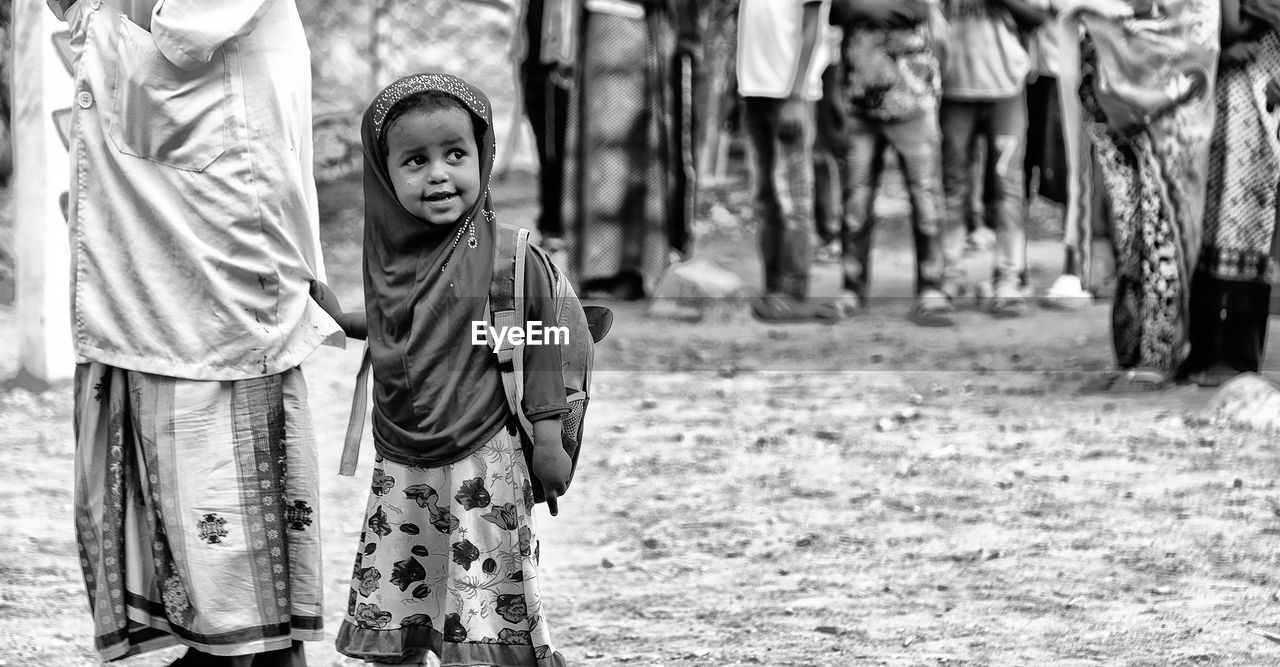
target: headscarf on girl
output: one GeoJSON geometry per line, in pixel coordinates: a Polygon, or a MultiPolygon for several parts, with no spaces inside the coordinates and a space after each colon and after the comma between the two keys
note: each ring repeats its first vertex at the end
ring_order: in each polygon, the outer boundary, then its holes
{"type": "Polygon", "coordinates": [[[374,370],[373,431],[378,452],[394,461],[430,467],[461,459],[496,435],[509,416],[494,355],[484,345],[472,345],[471,322],[485,320],[485,306],[492,274],[497,228],[489,190],[496,149],[490,102],[483,92],[458,78],[442,74],[417,74],[397,80],[376,96],[364,115],[362,127],[365,202],[364,281],[369,346],[374,370]],[[388,170],[385,144],[386,118],[397,102],[424,91],[438,91],[458,99],[469,112],[476,130],[482,194],[458,222],[450,226],[433,225],[412,215],[398,202],[388,170]]]}

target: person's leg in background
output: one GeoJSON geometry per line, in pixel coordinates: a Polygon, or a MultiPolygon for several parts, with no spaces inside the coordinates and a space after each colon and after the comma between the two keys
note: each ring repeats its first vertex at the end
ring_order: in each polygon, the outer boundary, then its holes
{"type": "Polygon", "coordinates": [[[942,175],[941,141],[937,112],[927,111],[911,119],[886,125],[884,133],[898,154],[912,208],[913,233],[916,256],[915,304],[912,313],[913,322],[927,326],[950,326],[952,307],[944,291],[945,269],[943,254],[944,202],[942,175]]]}
{"type": "Polygon", "coordinates": [[[987,152],[986,144],[980,141],[974,141],[970,147],[971,163],[969,179],[969,193],[967,201],[967,208],[964,222],[966,231],[965,244],[965,252],[983,252],[991,249],[995,243],[994,223],[991,219],[992,205],[988,198],[991,191],[990,178],[986,168],[987,152]]]}
{"type": "Polygon", "coordinates": [[[851,117],[849,121],[849,139],[846,157],[848,172],[844,190],[846,194],[843,207],[842,261],[843,289],[852,292],[856,299],[855,308],[866,305],[868,296],[870,253],[875,222],[874,211],[874,198],[884,163],[884,150],[886,146],[881,129],[882,123],[851,117]]]}
{"type": "Polygon", "coordinates": [[[1098,165],[1096,149],[1090,143],[1087,155],[1091,165],[1089,172],[1090,185],[1093,196],[1089,203],[1091,207],[1089,221],[1090,226],[1089,265],[1086,269],[1090,281],[1084,286],[1096,299],[1110,299],[1115,291],[1117,279],[1116,251],[1114,246],[1110,211],[1114,208],[1109,201],[1110,196],[1104,183],[1101,169],[1098,165]]]}
{"type": "Polygon", "coordinates": [[[753,305],[753,314],[760,319],[775,321],[835,320],[840,316],[836,304],[828,302],[805,302],[808,288],[813,228],[813,197],[812,146],[814,134],[813,109],[808,110],[795,137],[779,137],[778,122],[784,100],[746,97],[744,101],[745,123],[752,148],[760,249],[764,271],[765,295],[753,305]]]}
{"type": "Polygon", "coordinates": [[[988,193],[987,199],[994,208],[991,212],[996,232],[996,263],[994,276],[995,292],[992,307],[993,315],[1014,316],[1023,314],[1027,307],[1022,291],[1023,275],[1026,269],[1026,202],[1024,176],[1024,162],[1026,146],[1027,112],[1024,92],[1015,97],[991,103],[987,126],[989,186],[995,191],[988,193]]]}
{"type": "Polygon", "coordinates": [[[1257,285],[1254,306],[1255,327],[1256,335],[1256,346],[1259,361],[1257,372],[1261,372],[1266,358],[1266,347],[1269,323],[1273,314],[1280,314],[1273,308],[1277,303],[1276,299],[1277,291],[1273,284],[1263,283],[1257,285]]]}
{"type": "Polygon", "coordinates": [[[1221,293],[1216,279],[1202,270],[1197,270],[1192,278],[1188,314],[1190,351],[1180,370],[1180,375],[1202,385],[1219,383],[1209,381],[1208,371],[1217,364],[1221,364],[1225,294],[1221,293]]]}
{"type": "Polygon", "coordinates": [[[769,98],[745,97],[743,101],[743,113],[752,160],[754,185],[753,201],[758,229],[758,244],[762,261],[765,294],[773,294],[782,291],[779,278],[780,254],[783,245],[781,240],[783,227],[781,206],[775,176],[778,158],[775,138],[777,119],[783,101],[769,98]]]}
{"type": "Polygon", "coordinates": [[[820,261],[833,261],[839,258],[842,209],[842,181],[837,156],[847,149],[847,121],[840,101],[839,66],[833,64],[826,68],[822,76],[823,96],[816,104],[816,137],[814,147],[814,218],[819,247],[815,257],[820,261]]]}
{"type": "Polygon", "coordinates": [[[569,93],[567,82],[560,81],[555,66],[541,62],[540,50],[544,0],[529,0],[525,18],[528,48],[520,68],[525,111],[533,131],[539,166],[539,196],[540,212],[536,227],[543,239],[559,239],[563,236],[562,201],[563,156],[565,149],[566,125],[568,113],[569,93]]]}
{"type": "Polygon", "coordinates": [[[966,240],[966,227],[965,222],[972,188],[971,177],[971,147],[974,142],[981,103],[976,102],[948,100],[944,99],[939,109],[939,122],[942,135],[942,180],[945,204],[942,236],[945,283],[954,298],[960,288],[961,262],[966,240]]]}
{"type": "Polygon", "coordinates": [[[1189,320],[1190,354],[1183,364],[1180,374],[1201,386],[1217,386],[1239,373],[1260,371],[1264,359],[1271,287],[1267,283],[1252,281],[1230,281],[1217,278],[1203,271],[1197,271],[1192,281],[1189,320]]]}
{"type": "Polygon", "coordinates": [[[535,131],[540,166],[539,179],[540,213],[537,225],[543,238],[559,238],[563,235],[562,192],[563,167],[569,94],[568,88],[556,82],[555,74],[551,74],[543,81],[543,88],[546,92],[542,105],[544,116],[537,121],[542,128],[540,138],[535,131]]]}
{"type": "Polygon", "coordinates": [[[802,116],[805,120],[796,136],[784,137],[775,132],[778,158],[784,171],[783,187],[778,188],[781,218],[783,228],[779,236],[782,246],[779,252],[779,275],[781,291],[799,300],[807,297],[812,256],[814,216],[813,208],[814,188],[813,165],[813,148],[815,136],[814,116],[811,103],[809,113],[802,116]]]}

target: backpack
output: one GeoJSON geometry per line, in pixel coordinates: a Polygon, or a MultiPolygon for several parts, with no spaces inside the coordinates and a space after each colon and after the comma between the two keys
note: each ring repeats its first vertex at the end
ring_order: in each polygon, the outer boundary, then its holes
{"type": "MultiPolygon", "coordinates": [[[[496,330],[526,327],[524,312],[526,257],[531,254],[547,275],[552,288],[552,301],[555,318],[548,326],[565,328],[568,334],[566,343],[561,350],[566,397],[570,410],[562,419],[562,443],[572,462],[570,480],[578,460],[594,362],[594,345],[607,334],[612,324],[612,313],[607,307],[582,306],[566,275],[541,248],[528,242],[529,229],[500,226],[485,317],[496,330]]],[[[499,343],[491,337],[490,344],[496,354],[508,406],[515,418],[536,502],[547,502],[541,483],[532,472],[533,426],[521,410],[524,387],[524,344],[513,344],[508,335],[499,343]]],[[[366,344],[353,398],[352,407],[338,474],[350,476],[355,474],[369,393],[368,380],[372,367],[370,350],[366,344]]],[[[553,515],[558,511],[554,498],[547,504],[553,515]]]]}
{"type": "MultiPolygon", "coordinates": [[[[562,417],[562,443],[572,462],[570,481],[576,468],[582,440],[585,413],[589,402],[590,382],[594,364],[594,345],[607,334],[612,323],[612,313],[607,307],[582,306],[566,275],[541,248],[528,242],[529,230],[522,228],[516,229],[500,226],[487,308],[493,328],[498,331],[515,327],[525,329],[525,288],[526,258],[532,256],[546,273],[552,290],[551,299],[554,316],[549,326],[562,328],[568,333],[561,350],[565,392],[570,411],[562,417]]],[[[547,502],[542,485],[532,470],[533,428],[521,408],[524,391],[524,343],[514,345],[508,335],[500,343],[491,338],[490,343],[497,357],[509,408],[516,419],[536,502],[547,502]]],[[[553,498],[548,504],[553,515],[558,509],[553,498]]]]}

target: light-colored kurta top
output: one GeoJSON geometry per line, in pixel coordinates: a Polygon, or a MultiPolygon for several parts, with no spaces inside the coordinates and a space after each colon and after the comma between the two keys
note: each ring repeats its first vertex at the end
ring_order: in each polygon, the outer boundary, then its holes
{"type": "Polygon", "coordinates": [[[124,368],[190,379],[235,380],[277,373],[297,365],[339,328],[308,296],[309,279],[323,277],[312,166],[310,56],[295,0],[81,0],[69,15],[75,59],[69,215],[72,250],[73,330],[78,362],[96,361],[124,368]]]}
{"type": "Polygon", "coordinates": [[[830,0],[742,0],[739,7],[737,73],[740,94],[747,97],[786,98],[791,90],[802,48],[804,5],[820,2],[817,33],[811,62],[800,90],[803,99],[813,101],[820,99],[822,94],[821,76],[831,58],[828,47],[830,0]]]}

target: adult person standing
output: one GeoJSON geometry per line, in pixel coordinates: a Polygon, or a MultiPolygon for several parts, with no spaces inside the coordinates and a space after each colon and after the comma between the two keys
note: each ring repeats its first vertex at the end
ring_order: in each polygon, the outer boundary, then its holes
{"type": "Polygon", "coordinates": [[[673,252],[688,253],[695,191],[690,131],[693,126],[691,101],[683,89],[692,86],[691,55],[698,50],[696,22],[700,3],[693,0],[586,0],[582,3],[581,28],[569,101],[565,157],[563,165],[563,233],[568,267],[586,297],[634,300],[651,295],[673,252]]]}
{"type": "Polygon", "coordinates": [[[190,647],[178,665],[305,665],[301,641],[322,639],[317,457],[300,363],[338,327],[309,297],[309,281],[323,278],[312,162],[309,50],[294,0],[54,0],[49,4],[69,22],[75,56],[69,217],[73,274],[73,333],[78,364],[75,377],[75,508],[77,536],[99,653],[107,661],[177,643],[190,647]]]}
{"type": "MultiPolygon", "coordinates": [[[[1082,106],[1083,127],[1067,125],[1068,133],[1082,131],[1092,145],[1110,238],[1114,247],[1117,285],[1112,307],[1112,334],[1117,363],[1124,371],[1108,379],[1111,391],[1158,390],[1172,380],[1189,353],[1190,288],[1201,247],[1209,150],[1214,121],[1213,89],[1219,52],[1220,0],[1072,0],[1061,9],[1064,22],[1084,28],[1083,46],[1067,39],[1060,44],[1064,63],[1080,64],[1079,97],[1071,102],[1082,106]]],[[[1078,117],[1074,110],[1063,117],[1078,117]]]]}
{"type": "Polygon", "coordinates": [[[897,155],[912,211],[912,224],[916,255],[916,303],[910,319],[923,326],[951,326],[952,306],[942,288],[944,275],[942,235],[946,228],[941,175],[941,142],[938,122],[939,62],[935,46],[945,38],[940,27],[941,13],[938,3],[928,0],[901,2],[903,12],[909,12],[915,23],[904,27],[885,27],[860,18],[847,26],[848,34],[843,58],[847,69],[844,91],[852,111],[848,118],[849,134],[844,214],[843,285],[865,304],[868,297],[872,238],[876,222],[874,200],[884,167],[886,147],[897,155]]]}
{"type": "Polygon", "coordinates": [[[525,112],[534,134],[539,166],[539,198],[540,210],[536,228],[541,237],[541,245],[549,251],[558,251],[563,247],[562,188],[565,153],[565,140],[573,62],[581,14],[575,0],[527,0],[520,5],[521,17],[520,79],[525,112]]]}
{"type": "Polygon", "coordinates": [[[1280,141],[1274,109],[1280,101],[1280,0],[1222,0],[1222,51],[1215,90],[1217,113],[1209,159],[1203,240],[1199,262],[1192,280],[1189,319],[1191,351],[1181,371],[1199,386],[1215,386],[1239,373],[1259,371],[1264,357],[1271,286],[1280,280],[1280,236],[1277,232],[1277,189],[1280,184],[1280,141]]]}
{"type": "Polygon", "coordinates": [[[995,230],[994,298],[990,309],[996,316],[1021,316],[1027,308],[1021,289],[1026,271],[1026,202],[1024,172],[1028,118],[1025,86],[1032,64],[1020,31],[1033,29],[1048,19],[1050,13],[1026,0],[945,0],[946,14],[950,27],[950,42],[942,68],[942,102],[940,112],[944,192],[950,229],[945,243],[949,267],[954,271],[964,246],[963,222],[973,187],[972,149],[980,142],[985,149],[984,188],[985,211],[995,230]]]}
{"type": "Polygon", "coordinates": [[[755,205],[759,222],[759,245],[763,263],[765,295],[753,305],[753,313],[760,319],[771,321],[794,321],[839,318],[834,304],[807,301],[812,250],[814,185],[813,150],[815,131],[814,103],[822,96],[821,76],[829,57],[826,35],[829,28],[830,0],[741,0],[738,18],[737,80],[744,103],[744,115],[755,168],[755,205]]]}

